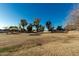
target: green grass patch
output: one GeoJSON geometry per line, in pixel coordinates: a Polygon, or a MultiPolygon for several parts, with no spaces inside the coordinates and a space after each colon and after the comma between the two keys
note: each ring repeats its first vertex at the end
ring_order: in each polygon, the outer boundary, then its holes
{"type": "Polygon", "coordinates": [[[0,48],[0,52],[11,52],[19,50],[17,49],[19,48],[23,45],[17,45],[15,46],[8,47],[0,48]]]}

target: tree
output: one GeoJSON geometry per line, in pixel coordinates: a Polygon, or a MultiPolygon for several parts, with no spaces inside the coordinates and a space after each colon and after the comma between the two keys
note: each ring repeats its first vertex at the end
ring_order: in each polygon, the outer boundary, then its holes
{"type": "Polygon", "coordinates": [[[47,21],[46,24],[46,26],[49,32],[50,31],[52,30],[52,25],[51,21],[47,21]]]}
{"type": "Polygon", "coordinates": [[[44,31],[44,26],[40,25],[39,27],[39,31],[42,32],[44,31]]]}
{"type": "Polygon", "coordinates": [[[29,24],[27,27],[27,31],[30,32],[32,32],[32,24],[29,24]]]}
{"type": "Polygon", "coordinates": [[[61,27],[63,26],[59,26],[58,25],[57,30],[61,31],[65,30],[61,27]]]}
{"type": "Polygon", "coordinates": [[[55,31],[54,27],[51,27],[50,31],[51,29],[51,32],[55,32],[55,31]]]}
{"type": "Polygon", "coordinates": [[[25,26],[28,24],[26,20],[27,19],[21,19],[20,24],[21,25],[23,30],[25,30],[25,26]]]}
{"type": "Polygon", "coordinates": [[[37,33],[38,31],[40,21],[40,19],[36,18],[34,22],[34,25],[36,28],[37,33]]]}

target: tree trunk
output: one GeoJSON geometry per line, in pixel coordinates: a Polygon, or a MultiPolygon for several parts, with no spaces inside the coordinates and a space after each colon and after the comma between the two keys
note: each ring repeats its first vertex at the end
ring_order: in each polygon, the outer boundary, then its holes
{"type": "Polygon", "coordinates": [[[36,31],[38,32],[38,24],[36,27],[36,31]]]}

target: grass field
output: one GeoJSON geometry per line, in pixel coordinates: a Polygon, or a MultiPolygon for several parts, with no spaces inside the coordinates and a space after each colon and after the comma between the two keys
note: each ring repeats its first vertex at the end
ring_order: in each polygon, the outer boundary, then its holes
{"type": "Polygon", "coordinates": [[[27,34],[29,33],[14,34],[8,35],[4,33],[1,33],[0,36],[0,55],[4,55],[2,56],[6,55],[9,56],[7,55],[14,56],[19,56],[17,55],[22,56],[79,56],[79,32],[75,31],[70,31],[72,32],[64,33],[39,33],[41,34],[37,33],[38,34],[33,33],[27,34]]]}

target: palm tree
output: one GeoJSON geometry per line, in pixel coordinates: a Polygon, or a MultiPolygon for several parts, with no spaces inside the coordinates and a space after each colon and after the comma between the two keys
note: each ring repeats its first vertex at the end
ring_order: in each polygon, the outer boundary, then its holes
{"type": "Polygon", "coordinates": [[[25,26],[28,24],[26,20],[27,19],[21,19],[20,24],[21,25],[23,30],[25,30],[25,26]]]}
{"type": "Polygon", "coordinates": [[[36,28],[37,33],[38,31],[40,21],[40,19],[36,18],[34,22],[34,25],[36,28]]]}
{"type": "Polygon", "coordinates": [[[52,27],[52,25],[51,21],[47,21],[46,24],[46,28],[47,26],[48,31],[51,31],[52,27]]]}

